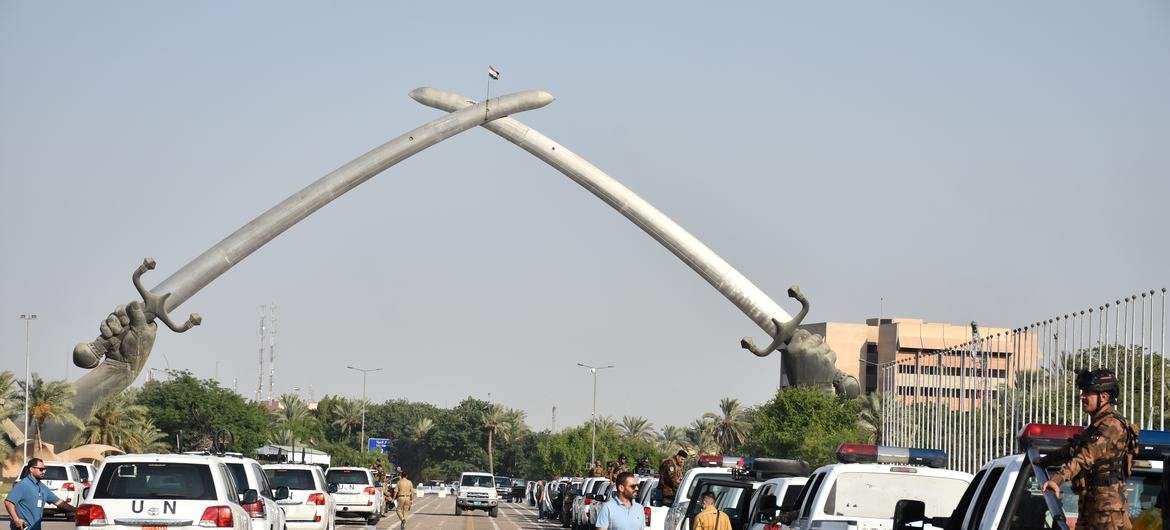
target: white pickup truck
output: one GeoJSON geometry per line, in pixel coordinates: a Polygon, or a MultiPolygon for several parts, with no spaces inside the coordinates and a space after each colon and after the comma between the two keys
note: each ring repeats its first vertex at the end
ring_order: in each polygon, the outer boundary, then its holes
{"type": "Polygon", "coordinates": [[[480,472],[463,472],[461,476],[456,498],[455,515],[462,515],[465,510],[480,510],[487,511],[491,517],[498,517],[499,509],[499,497],[495,487],[495,481],[492,474],[480,472]]]}
{"type": "MultiPolygon", "coordinates": [[[[1047,479],[1050,470],[1033,464],[1039,457],[1064,445],[1068,439],[1084,431],[1080,426],[1029,424],[1020,432],[1020,443],[1025,453],[998,458],[988,463],[977,473],[952,513],[945,517],[928,517],[916,501],[900,500],[894,514],[894,529],[918,528],[915,524],[919,521],[954,530],[968,530],[1002,528],[1075,528],[1077,517],[1077,498],[1068,483],[1063,484],[1061,497],[1058,501],[1051,493],[1041,494],[1039,486],[1047,479]]],[[[1163,461],[1170,453],[1170,431],[1141,430],[1138,437],[1140,451],[1133,463],[1133,475],[1127,479],[1130,518],[1135,518],[1142,512],[1153,507],[1162,489],[1163,461]]]]}

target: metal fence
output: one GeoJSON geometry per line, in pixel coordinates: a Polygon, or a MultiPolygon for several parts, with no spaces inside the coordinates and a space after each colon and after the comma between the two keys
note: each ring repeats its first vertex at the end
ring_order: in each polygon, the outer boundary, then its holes
{"type": "Polygon", "coordinates": [[[969,342],[939,350],[924,349],[900,353],[895,360],[881,365],[878,371],[882,416],[878,440],[887,445],[944,449],[950,456],[950,468],[972,473],[994,458],[1019,452],[1017,434],[1028,422],[1085,425],[1089,419],[1080,410],[1074,370],[1112,368],[1121,385],[1119,411],[1142,428],[1165,430],[1167,410],[1166,289],[1145,292],[987,336],[973,335],[969,342]]]}

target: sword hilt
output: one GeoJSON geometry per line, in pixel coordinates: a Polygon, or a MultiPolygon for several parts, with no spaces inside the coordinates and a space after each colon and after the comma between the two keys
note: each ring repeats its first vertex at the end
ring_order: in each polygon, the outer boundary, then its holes
{"type": "Polygon", "coordinates": [[[772,341],[763,348],[757,347],[751,337],[744,337],[741,341],[741,347],[750,351],[757,356],[762,357],[766,356],[780,347],[788,343],[803,319],[808,313],[810,305],[807,299],[802,293],[797,285],[788,288],[788,296],[800,302],[802,306],[801,311],[793,318],[787,322],[781,323],[776,317],[771,320],[777,330],[772,341]]]}
{"type": "Polygon", "coordinates": [[[149,319],[158,318],[172,331],[181,333],[201,324],[202,318],[198,313],[192,313],[184,324],[176,325],[169,315],[166,309],[166,302],[172,293],[157,294],[144,287],[141,281],[141,277],[146,271],[155,269],[156,263],[153,258],[147,257],[131,276],[135,287],[143,299],[146,314],[149,319]]]}

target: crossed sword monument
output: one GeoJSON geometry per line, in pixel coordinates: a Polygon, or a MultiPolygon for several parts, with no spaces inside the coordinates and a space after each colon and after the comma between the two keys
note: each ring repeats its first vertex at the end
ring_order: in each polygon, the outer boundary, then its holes
{"type": "MultiPolygon", "coordinates": [[[[859,394],[858,380],[835,367],[836,356],[819,335],[797,328],[809,309],[809,301],[795,285],[787,293],[801,304],[801,310],[794,318],[722,258],[656,208],[585,159],[509,115],[547,106],[554,98],[545,91],[525,91],[478,102],[435,88],[418,88],[409,94],[415,101],[448,113],[368,152],[323,177],[274,206],[195,258],[151,290],[142,285],[142,276],[157,265],[147,257],[131,277],[142,299],[116,308],[100,325],[100,337],[77,345],[72,353],[75,365],[91,370],[75,382],[74,414],[85,421],[105,400],[124,390],[137,378],[152,350],[159,320],[174,332],[183,332],[201,323],[201,316],[193,314],[181,325],[172,320],[170,312],[269,241],[341,195],[401,161],[460,132],[480,125],[541,159],[598,197],[646,232],[706,280],[770,336],[770,343],[760,348],[747,336],[740,345],[761,358],[778,349],[784,349],[783,369],[791,384],[817,385],[848,398],[859,394]]],[[[77,428],[67,425],[48,425],[43,437],[48,443],[69,443],[77,433],[77,428]]]]}

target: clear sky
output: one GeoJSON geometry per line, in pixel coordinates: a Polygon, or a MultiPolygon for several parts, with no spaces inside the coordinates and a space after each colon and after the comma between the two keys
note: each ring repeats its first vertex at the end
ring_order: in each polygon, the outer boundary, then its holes
{"type": "MultiPolygon", "coordinates": [[[[158,259],[151,286],[269,207],[356,156],[439,115],[406,97],[417,86],[436,86],[479,99],[485,95],[489,63],[503,73],[491,95],[540,88],[558,97],[550,106],[517,117],[587,158],[673,218],[795,314],[784,290],[798,283],[814,303],[809,321],[857,321],[882,314],[1012,327],[1167,284],[1167,176],[1170,169],[1170,5],[1165,2],[475,2],[0,2],[0,368],[23,373],[24,313],[40,314],[32,329],[33,369],[49,378],[62,378],[74,343],[95,337],[98,323],[114,306],[135,297],[129,276],[146,255],[158,259]]],[[[600,414],[646,416],[657,426],[687,423],[729,396],[753,406],[766,400],[776,387],[778,358],[758,359],[737,347],[742,336],[766,337],[747,317],[639,229],[561,174],[485,130],[472,130],[429,149],[355,189],[268,244],[178,309],[203,314],[204,325],[180,336],[163,329],[148,367],[187,369],[252,396],[256,387],[259,306],[277,304],[277,393],[361,395],[360,377],[344,365],[387,368],[369,381],[371,400],[404,398],[451,406],[470,394],[526,410],[533,428],[547,428],[556,405],[558,427],[583,422],[591,412],[591,378],[576,362],[618,365],[600,376],[600,414]]]]}

